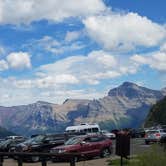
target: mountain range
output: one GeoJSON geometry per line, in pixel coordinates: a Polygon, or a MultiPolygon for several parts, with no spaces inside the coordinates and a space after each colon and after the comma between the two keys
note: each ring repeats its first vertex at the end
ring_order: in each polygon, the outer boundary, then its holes
{"type": "Polygon", "coordinates": [[[151,106],[161,99],[166,95],[166,90],[154,90],[146,88],[130,82],[124,82],[123,84],[109,91],[107,96],[99,99],[90,100],[82,99],[69,99],[65,100],[63,104],[56,104],[40,101],[32,104],[9,107],[0,106],[0,126],[2,126],[13,132],[24,135],[29,135],[38,133],[53,132],[63,132],[66,126],[71,125],[82,123],[97,123],[104,129],[109,129],[129,127],[135,128],[140,127],[143,123],[149,112],[151,106]]]}

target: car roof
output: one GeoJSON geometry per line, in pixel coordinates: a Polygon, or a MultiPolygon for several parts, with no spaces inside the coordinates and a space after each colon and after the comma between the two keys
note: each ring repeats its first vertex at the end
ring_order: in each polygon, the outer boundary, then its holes
{"type": "Polygon", "coordinates": [[[152,129],[154,130],[149,130],[146,132],[154,132],[157,131],[155,132],[162,131],[164,130],[162,129],[152,129]]]}

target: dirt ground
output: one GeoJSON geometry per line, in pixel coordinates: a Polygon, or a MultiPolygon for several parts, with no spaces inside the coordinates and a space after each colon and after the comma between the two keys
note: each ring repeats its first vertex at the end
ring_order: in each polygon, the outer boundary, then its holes
{"type": "MultiPolygon", "coordinates": [[[[107,160],[109,160],[112,158],[110,157],[106,158],[100,159],[102,158],[96,159],[85,161],[78,162],[77,161],[76,166],[108,166],[108,164],[107,160]]],[[[18,166],[17,162],[13,161],[15,160],[9,159],[7,161],[6,159],[3,165],[4,166],[18,166]]],[[[55,163],[49,162],[48,161],[47,166],[70,166],[70,164],[68,163],[55,163]]],[[[41,166],[41,163],[24,163],[23,166],[41,166]]]]}

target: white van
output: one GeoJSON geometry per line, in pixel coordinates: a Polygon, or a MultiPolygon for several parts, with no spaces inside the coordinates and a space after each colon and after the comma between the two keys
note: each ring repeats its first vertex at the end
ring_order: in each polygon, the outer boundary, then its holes
{"type": "Polygon", "coordinates": [[[26,139],[22,136],[7,136],[6,139],[26,139]]]}
{"type": "Polygon", "coordinates": [[[99,133],[101,131],[99,125],[97,124],[93,124],[83,123],[83,124],[72,126],[68,126],[65,131],[67,133],[99,133]]]}

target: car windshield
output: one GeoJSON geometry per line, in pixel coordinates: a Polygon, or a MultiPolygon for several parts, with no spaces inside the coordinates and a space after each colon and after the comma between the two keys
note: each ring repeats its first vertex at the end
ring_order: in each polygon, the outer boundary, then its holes
{"type": "Polygon", "coordinates": [[[27,142],[27,144],[32,143],[39,143],[43,141],[45,137],[44,135],[40,135],[38,136],[37,136],[27,140],[28,141],[23,142],[26,144],[27,142]]]}
{"type": "Polygon", "coordinates": [[[82,139],[82,137],[72,137],[74,138],[70,138],[67,142],[66,140],[65,145],[72,145],[80,143],[82,139]]]}
{"type": "Polygon", "coordinates": [[[9,140],[3,141],[0,143],[0,146],[5,146],[11,143],[12,141],[10,138],[9,140]]]}
{"type": "Polygon", "coordinates": [[[147,134],[152,134],[159,133],[159,131],[158,130],[154,130],[152,131],[148,131],[147,134]]]}

